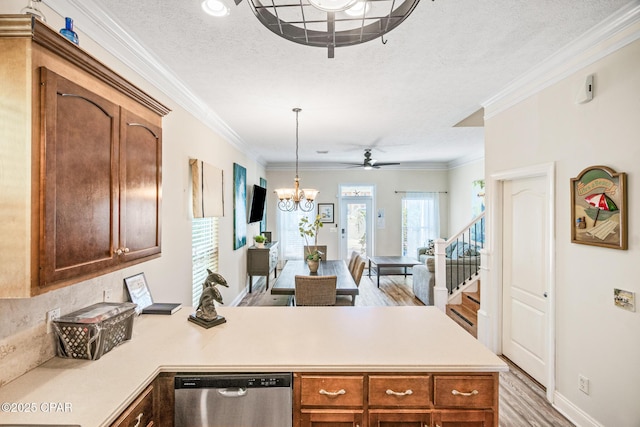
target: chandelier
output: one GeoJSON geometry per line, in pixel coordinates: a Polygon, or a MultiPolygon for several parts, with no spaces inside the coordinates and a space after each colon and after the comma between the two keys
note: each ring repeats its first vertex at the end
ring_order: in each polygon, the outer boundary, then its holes
{"type": "MultiPolygon", "coordinates": [[[[327,48],[329,58],[333,58],[335,48],[363,43],[382,36],[402,23],[416,7],[420,0],[248,0],[251,9],[262,24],[277,35],[294,42],[306,45],[327,48]]],[[[243,0],[235,0],[238,5],[243,0]]]]}
{"type": "Polygon", "coordinates": [[[299,126],[298,119],[300,108],[293,108],[292,111],[296,113],[296,158],[295,165],[296,173],[294,183],[294,188],[282,188],[274,190],[277,195],[279,200],[278,204],[278,208],[283,211],[292,212],[290,211],[300,210],[304,212],[310,212],[314,207],[314,200],[319,190],[311,189],[299,189],[298,162],[298,130],[299,126]]]}

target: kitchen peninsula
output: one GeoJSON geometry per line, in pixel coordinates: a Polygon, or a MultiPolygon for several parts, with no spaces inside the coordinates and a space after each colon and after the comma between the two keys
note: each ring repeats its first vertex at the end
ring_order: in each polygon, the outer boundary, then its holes
{"type": "MultiPolygon", "coordinates": [[[[75,424],[85,426],[109,426],[152,384],[157,376],[183,372],[294,372],[294,426],[313,424],[306,421],[316,413],[328,413],[315,402],[305,403],[304,380],[340,378],[358,382],[363,388],[359,406],[352,403],[336,412],[356,414],[366,427],[369,420],[406,412],[407,416],[446,417],[454,413],[482,414],[489,422],[472,425],[498,425],[498,372],[508,370],[506,364],[434,307],[220,307],[218,311],[227,319],[226,323],[210,329],[201,328],[185,319],[190,309],[182,310],[171,316],[141,316],[135,319],[132,338],[95,361],[55,358],[0,388],[3,423],[30,424],[75,424]],[[424,391],[422,406],[411,405],[410,409],[388,409],[385,402],[375,402],[373,392],[377,384],[385,384],[393,379],[399,384],[420,380],[424,391]],[[441,395],[443,387],[453,385],[461,390],[455,393],[471,395],[465,399],[480,399],[477,408],[451,403],[451,391],[441,395]]],[[[154,425],[171,425],[172,419],[158,422],[154,425]]],[[[167,407],[174,402],[164,402],[167,407]]]]}

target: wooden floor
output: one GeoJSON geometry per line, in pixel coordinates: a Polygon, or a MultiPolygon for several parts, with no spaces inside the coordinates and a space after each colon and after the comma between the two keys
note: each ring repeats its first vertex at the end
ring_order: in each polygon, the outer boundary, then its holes
{"type": "MultiPolygon", "coordinates": [[[[572,423],[567,420],[546,401],[544,389],[508,360],[504,359],[509,365],[511,371],[500,374],[499,407],[499,427],[575,427],[572,423]]],[[[382,276],[380,282],[380,288],[376,287],[375,277],[367,278],[365,269],[359,288],[360,293],[356,300],[356,306],[419,306],[424,304],[413,296],[411,276],[382,276]]],[[[272,305],[287,305],[288,299],[280,296],[272,296],[269,291],[264,290],[265,283],[262,278],[254,285],[252,294],[248,294],[238,305],[243,306],[272,305]]]]}

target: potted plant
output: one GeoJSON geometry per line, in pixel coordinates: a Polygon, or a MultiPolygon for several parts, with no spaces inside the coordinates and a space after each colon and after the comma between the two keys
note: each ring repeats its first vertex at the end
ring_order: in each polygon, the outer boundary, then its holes
{"type": "Polygon", "coordinates": [[[255,235],[254,238],[255,246],[258,248],[264,248],[264,244],[266,240],[266,237],[262,235],[255,235]]]}
{"type": "Polygon", "coordinates": [[[319,228],[323,227],[323,223],[321,221],[321,215],[317,215],[313,222],[306,217],[301,218],[299,224],[299,233],[305,240],[307,250],[305,257],[311,273],[317,272],[318,266],[323,253],[317,249],[317,239],[319,228]],[[313,239],[313,245],[308,244],[310,239],[313,239]]]}

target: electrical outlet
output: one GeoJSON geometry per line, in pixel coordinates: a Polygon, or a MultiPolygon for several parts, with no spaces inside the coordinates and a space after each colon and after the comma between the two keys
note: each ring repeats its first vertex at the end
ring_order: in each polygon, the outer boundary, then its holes
{"type": "Polygon", "coordinates": [[[51,310],[46,313],[46,322],[47,334],[51,333],[53,329],[52,328],[52,324],[53,320],[58,319],[60,316],[60,308],[56,308],[51,310]]]}
{"type": "Polygon", "coordinates": [[[103,294],[104,302],[108,302],[112,300],[112,293],[111,289],[104,289],[103,294]]]}
{"type": "Polygon", "coordinates": [[[578,389],[584,393],[588,395],[589,395],[589,379],[583,375],[579,375],[579,380],[578,389]]]}

